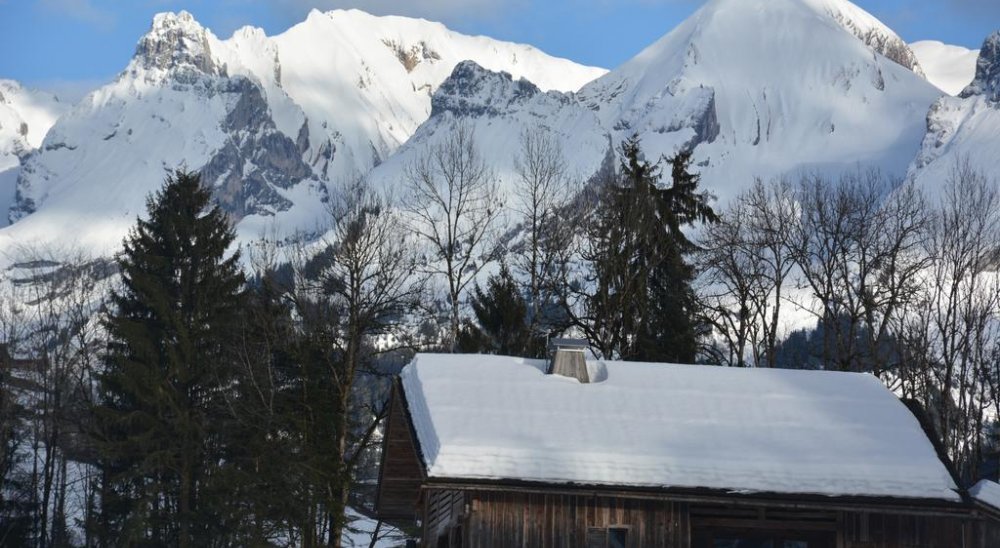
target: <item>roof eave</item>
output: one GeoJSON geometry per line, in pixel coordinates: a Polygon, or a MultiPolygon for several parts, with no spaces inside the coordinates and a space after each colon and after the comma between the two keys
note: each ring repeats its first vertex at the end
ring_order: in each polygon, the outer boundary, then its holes
{"type": "Polygon", "coordinates": [[[949,500],[933,498],[917,498],[858,495],[831,495],[771,492],[747,492],[710,488],[688,488],[621,486],[573,483],[558,483],[510,479],[480,479],[429,477],[425,481],[425,487],[473,490],[560,494],[591,494],[595,496],[626,496],[632,498],[663,499],[680,502],[723,503],[729,504],[736,503],[757,506],[769,506],[793,508],[815,508],[849,510],[873,510],[883,512],[901,511],[908,514],[955,515],[967,515],[973,507],[965,500],[949,500]]]}

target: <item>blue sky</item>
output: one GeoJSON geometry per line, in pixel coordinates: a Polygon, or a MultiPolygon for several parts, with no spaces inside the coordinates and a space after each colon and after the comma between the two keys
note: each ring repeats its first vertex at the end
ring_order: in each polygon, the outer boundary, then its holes
{"type": "MultiPolygon", "coordinates": [[[[588,64],[614,68],[675,26],[699,7],[701,0],[0,0],[0,78],[13,78],[35,86],[55,89],[70,96],[110,79],[127,64],[138,38],[147,30],[154,12],[185,9],[221,37],[227,37],[238,27],[248,24],[262,27],[270,34],[276,34],[303,19],[310,8],[357,7],[375,13],[420,16],[444,22],[455,30],[536,45],[547,52],[588,64]]],[[[909,41],[932,39],[977,48],[987,34],[1000,28],[1000,0],[855,0],[859,5],[876,15],[909,41]]]]}

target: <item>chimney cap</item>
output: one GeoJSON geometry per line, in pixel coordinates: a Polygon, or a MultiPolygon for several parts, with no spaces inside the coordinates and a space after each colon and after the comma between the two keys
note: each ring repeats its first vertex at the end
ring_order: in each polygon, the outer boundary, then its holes
{"type": "Polygon", "coordinates": [[[590,347],[587,341],[583,339],[569,338],[554,338],[549,341],[548,348],[549,351],[562,350],[578,350],[582,351],[590,347]]]}

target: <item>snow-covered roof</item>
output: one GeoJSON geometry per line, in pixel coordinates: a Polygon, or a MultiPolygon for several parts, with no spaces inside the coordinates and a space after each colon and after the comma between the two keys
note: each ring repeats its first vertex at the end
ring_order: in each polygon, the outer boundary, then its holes
{"type": "Polygon", "coordinates": [[[969,489],[969,494],[973,499],[1000,511],[1000,484],[989,480],[984,479],[969,489]]]}
{"type": "Polygon", "coordinates": [[[544,373],[545,361],[499,356],[419,354],[400,374],[406,400],[429,478],[446,479],[520,480],[533,482],[671,488],[709,488],[729,491],[961,500],[951,476],[916,419],[903,403],[873,376],[862,374],[618,362],[587,362],[591,378],[600,381],[588,384],[544,373]]]}

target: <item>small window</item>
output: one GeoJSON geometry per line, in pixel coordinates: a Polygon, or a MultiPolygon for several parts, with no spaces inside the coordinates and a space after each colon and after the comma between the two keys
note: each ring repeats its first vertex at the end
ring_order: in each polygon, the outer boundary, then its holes
{"type": "Polygon", "coordinates": [[[628,530],[624,528],[610,528],[608,531],[608,548],[626,548],[627,542],[628,530]]]}
{"type": "Polygon", "coordinates": [[[622,527],[614,527],[610,528],[588,528],[586,548],[626,548],[628,540],[628,528],[622,527]]]}

